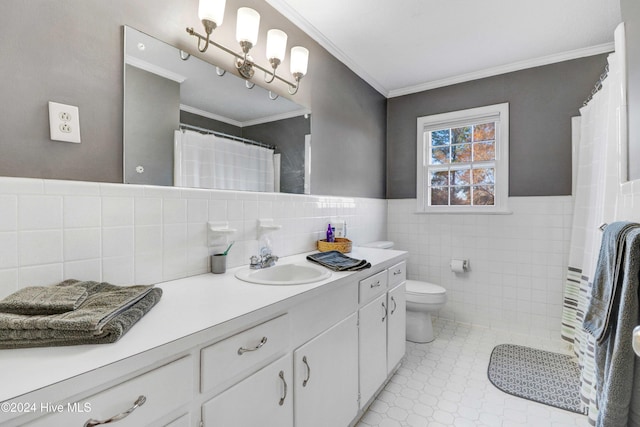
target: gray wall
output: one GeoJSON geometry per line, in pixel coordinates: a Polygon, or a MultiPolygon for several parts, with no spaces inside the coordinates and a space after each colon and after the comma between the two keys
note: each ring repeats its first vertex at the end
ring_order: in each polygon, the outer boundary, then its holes
{"type": "Polygon", "coordinates": [[[287,193],[304,194],[304,187],[305,135],[309,134],[311,117],[298,116],[292,118],[275,121],[243,128],[243,137],[250,139],[267,143],[277,147],[275,152],[281,154],[281,162],[280,191],[287,193]]]}
{"type": "Polygon", "coordinates": [[[621,0],[621,7],[622,19],[625,24],[627,57],[628,97],[628,114],[629,156],[628,167],[630,180],[640,179],[640,1],[636,0],[621,0]]]}
{"type": "MultiPolygon", "coordinates": [[[[123,182],[123,158],[122,135],[123,95],[122,25],[128,25],[198,56],[195,39],[185,33],[185,27],[192,26],[201,31],[197,13],[199,0],[55,0],[2,0],[0,4],[0,97],[4,104],[0,124],[4,130],[0,138],[0,175],[110,182],[123,182]],[[47,101],[53,101],[79,106],[82,144],[72,144],[49,141],[47,101]]],[[[311,193],[320,194],[385,198],[385,98],[364,82],[294,25],[261,0],[228,0],[223,25],[215,31],[216,41],[235,47],[235,13],[239,6],[250,6],[260,11],[262,19],[260,40],[255,48],[255,59],[262,58],[267,29],[276,27],[288,32],[290,46],[300,44],[310,49],[309,71],[295,97],[288,96],[284,84],[269,85],[272,90],[312,110],[314,117],[312,128],[314,150],[311,193]]],[[[230,71],[233,67],[231,56],[211,48],[204,57],[230,71]]],[[[288,60],[281,67],[285,74],[289,68],[288,60]]]]}
{"type": "Polygon", "coordinates": [[[606,55],[598,55],[473,81],[390,99],[388,100],[387,149],[387,198],[416,198],[416,138],[417,117],[505,102],[510,103],[510,161],[509,188],[511,196],[546,196],[571,194],[571,117],[579,114],[579,109],[606,65],[606,55]]]}
{"type": "Polygon", "coordinates": [[[174,131],[178,128],[180,121],[179,109],[180,105],[180,84],[176,82],[126,64],[126,74],[125,83],[127,95],[124,108],[127,126],[124,135],[125,141],[135,141],[135,144],[126,142],[124,146],[125,172],[125,182],[133,184],[147,184],[173,186],[174,131]],[[141,175],[136,170],[137,165],[144,166],[144,171],[141,175]],[[153,126],[148,125],[153,122],[153,126]]]}

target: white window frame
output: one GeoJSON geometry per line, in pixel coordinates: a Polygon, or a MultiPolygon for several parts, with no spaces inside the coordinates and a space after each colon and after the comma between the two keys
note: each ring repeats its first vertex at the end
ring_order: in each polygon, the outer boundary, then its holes
{"type": "Polygon", "coordinates": [[[421,117],[417,118],[417,179],[416,183],[417,213],[509,213],[507,204],[509,191],[509,103],[502,103],[493,105],[439,114],[421,117]],[[478,124],[489,121],[496,122],[496,133],[495,164],[494,205],[487,206],[453,205],[445,205],[429,206],[428,187],[428,161],[430,157],[428,136],[430,131],[445,129],[474,124],[478,124]]]}

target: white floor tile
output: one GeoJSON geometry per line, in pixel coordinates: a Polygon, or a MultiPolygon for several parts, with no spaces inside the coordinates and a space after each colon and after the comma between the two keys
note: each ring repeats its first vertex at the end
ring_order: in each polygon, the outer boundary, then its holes
{"type": "Polygon", "coordinates": [[[542,427],[589,426],[586,416],[555,408],[506,394],[491,384],[487,377],[487,368],[492,350],[497,344],[509,343],[523,345],[558,352],[568,352],[568,346],[560,340],[552,341],[525,335],[458,323],[442,319],[434,319],[435,340],[427,344],[407,343],[407,352],[401,366],[358,423],[356,427],[431,427],[446,426],[465,427],[469,426],[492,427],[531,426],[542,427]]]}

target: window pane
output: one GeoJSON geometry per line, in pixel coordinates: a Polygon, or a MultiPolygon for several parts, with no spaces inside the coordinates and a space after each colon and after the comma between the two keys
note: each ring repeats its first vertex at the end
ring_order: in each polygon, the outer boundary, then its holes
{"type": "Polygon", "coordinates": [[[491,185],[495,184],[494,168],[477,168],[473,170],[473,184],[491,184],[491,185]]]}
{"type": "Polygon", "coordinates": [[[447,171],[438,171],[436,172],[431,172],[431,186],[445,186],[449,184],[449,172],[447,171]]]}
{"type": "Polygon", "coordinates": [[[448,197],[449,187],[431,187],[431,205],[449,205],[448,197]]]}
{"type": "Polygon", "coordinates": [[[470,194],[471,192],[470,187],[456,186],[458,187],[451,187],[450,189],[451,205],[471,205],[471,200],[470,194]]]}
{"type": "Polygon", "coordinates": [[[484,185],[486,186],[473,186],[473,205],[494,205],[494,186],[484,185]]]}
{"type": "Polygon", "coordinates": [[[452,129],[452,144],[467,143],[471,142],[472,137],[471,126],[456,128],[452,129]]]}
{"type": "Polygon", "coordinates": [[[432,146],[438,146],[449,145],[450,143],[450,134],[449,129],[443,129],[445,130],[432,131],[431,134],[431,142],[432,146]]]}
{"type": "Polygon", "coordinates": [[[469,185],[471,184],[470,179],[470,172],[469,168],[464,170],[455,170],[451,172],[451,185],[469,185]]]}
{"type": "Polygon", "coordinates": [[[485,124],[475,125],[473,133],[473,141],[480,141],[495,140],[495,123],[487,123],[485,124]]]}
{"type": "Polygon", "coordinates": [[[432,150],[431,160],[430,164],[445,164],[450,162],[450,147],[440,147],[434,148],[432,150]]]}
{"type": "Polygon", "coordinates": [[[462,162],[471,162],[471,144],[462,144],[460,145],[454,145],[451,147],[452,151],[452,156],[451,163],[462,162]]]}
{"type": "Polygon", "coordinates": [[[476,143],[473,144],[473,157],[474,161],[488,161],[495,160],[495,145],[494,140],[490,142],[476,143]]]}

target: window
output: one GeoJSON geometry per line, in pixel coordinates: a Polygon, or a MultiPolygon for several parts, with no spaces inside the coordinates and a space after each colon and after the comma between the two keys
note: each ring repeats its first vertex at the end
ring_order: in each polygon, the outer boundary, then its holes
{"type": "Polygon", "coordinates": [[[417,169],[417,188],[418,212],[485,212],[490,213],[505,212],[508,195],[508,111],[508,103],[495,105],[417,118],[417,137],[418,162],[417,169]]]}

